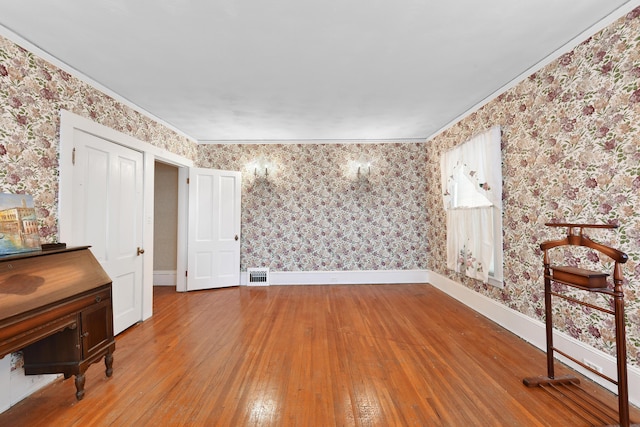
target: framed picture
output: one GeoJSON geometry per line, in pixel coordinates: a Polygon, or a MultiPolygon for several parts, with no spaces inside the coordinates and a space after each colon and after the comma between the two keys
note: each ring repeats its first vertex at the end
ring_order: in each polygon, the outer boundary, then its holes
{"type": "Polygon", "coordinates": [[[12,254],[25,252],[36,251],[41,249],[37,219],[32,196],[23,194],[18,194],[0,193],[0,255],[12,254]]]}

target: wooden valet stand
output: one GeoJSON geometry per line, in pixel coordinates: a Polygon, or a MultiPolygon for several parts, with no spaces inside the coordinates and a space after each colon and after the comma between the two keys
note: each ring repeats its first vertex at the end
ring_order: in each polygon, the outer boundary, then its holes
{"type": "MultiPolygon", "coordinates": [[[[555,388],[579,385],[579,379],[572,375],[556,377],[554,371],[554,351],[588,370],[618,386],[618,415],[620,426],[630,427],[628,392],[624,304],[622,265],[628,260],[628,255],[618,250],[595,242],[583,234],[584,228],[618,228],[614,225],[555,223],[547,223],[546,226],[555,227],[568,227],[567,236],[563,239],[543,242],[540,246],[544,253],[545,318],[546,324],[547,368],[547,377],[527,377],[522,382],[529,387],[555,388]],[[613,379],[560,350],[553,346],[552,295],[614,316],[615,324],[617,367],[617,379],[613,379]],[[607,284],[607,273],[593,271],[575,267],[550,265],[548,250],[563,246],[580,246],[589,248],[607,256],[615,262],[613,272],[613,290],[607,284]],[[578,300],[570,296],[556,292],[551,289],[552,282],[563,284],[580,290],[607,295],[613,299],[613,310],[578,300]]],[[[575,406],[588,412],[596,410],[597,405],[592,402],[581,404],[580,397],[573,401],[575,406]]],[[[601,406],[599,410],[602,414],[611,412],[611,408],[601,406]]],[[[610,415],[605,419],[612,419],[610,415]]],[[[601,419],[592,413],[596,418],[601,419]]]]}

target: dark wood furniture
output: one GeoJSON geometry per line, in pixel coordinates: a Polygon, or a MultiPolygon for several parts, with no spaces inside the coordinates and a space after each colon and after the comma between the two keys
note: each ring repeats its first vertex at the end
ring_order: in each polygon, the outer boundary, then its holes
{"type": "Polygon", "coordinates": [[[100,361],[104,357],[107,376],[111,376],[115,346],[113,330],[112,297],[111,280],[87,247],[77,247],[41,251],[0,257],[0,358],[11,352],[23,350],[25,374],[45,374],[62,373],[66,379],[75,374],[76,398],[80,401],[84,395],[85,373],[90,364],[100,361]]]}
{"type": "Polygon", "coordinates": [[[554,351],[604,379],[616,385],[618,389],[618,413],[620,426],[630,427],[627,374],[627,359],[625,329],[623,281],[622,265],[628,260],[628,256],[619,250],[597,243],[582,233],[584,228],[618,228],[614,225],[557,223],[546,223],[547,227],[567,227],[567,236],[563,239],[544,242],[540,246],[544,254],[545,315],[546,320],[547,364],[547,377],[533,377],[523,379],[524,384],[530,387],[576,385],[580,382],[575,376],[566,376],[556,377],[554,370],[554,351]],[[617,378],[612,378],[598,371],[555,347],[553,341],[552,295],[614,316],[615,320],[615,328],[617,360],[617,378]],[[610,274],[569,266],[555,266],[550,264],[549,250],[565,246],[580,246],[592,249],[614,260],[612,287],[608,283],[607,278],[610,274]],[[552,282],[566,285],[580,290],[606,295],[613,300],[609,307],[604,307],[588,303],[552,289],[552,282]]]}

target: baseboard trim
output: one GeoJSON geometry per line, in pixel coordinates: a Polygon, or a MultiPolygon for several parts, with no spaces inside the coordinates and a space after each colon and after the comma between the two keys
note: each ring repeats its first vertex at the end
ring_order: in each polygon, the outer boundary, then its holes
{"type": "MultiPolygon", "coordinates": [[[[426,270],[379,270],[377,271],[302,271],[284,272],[270,271],[269,276],[270,285],[333,285],[356,284],[391,284],[414,283],[427,283],[428,273],[426,270]]],[[[247,272],[241,272],[241,283],[247,285],[247,272]]]]}
{"type": "Polygon", "coordinates": [[[153,273],[153,286],[176,286],[176,270],[155,270],[153,273]]]}
{"type": "MultiPolygon", "coordinates": [[[[546,341],[545,324],[541,321],[534,319],[512,309],[492,299],[478,293],[446,277],[432,271],[428,271],[428,282],[449,295],[540,349],[546,352],[546,341]]],[[[555,330],[554,335],[554,346],[561,349],[579,360],[587,360],[603,368],[603,373],[613,378],[617,378],[617,364],[615,358],[564,333],[555,330]]],[[[640,406],[640,368],[627,364],[629,392],[629,401],[636,406],[640,406]]],[[[557,359],[616,394],[618,390],[616,386],[594,374],[562,356],[558,355],[557,359]]],[[[532,372],[530,376],[546,375],[546,365],[540,367],[539,372],[532,372]]]]}

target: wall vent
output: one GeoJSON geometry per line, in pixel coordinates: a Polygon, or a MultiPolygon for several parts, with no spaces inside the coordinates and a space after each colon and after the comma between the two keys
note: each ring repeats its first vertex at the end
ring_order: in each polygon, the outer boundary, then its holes
{"type": "Polygon", "coordinates": [[[269,286],[269,268],[248,268],[247,271],[248,282],[248,286],[269,286]]]}

